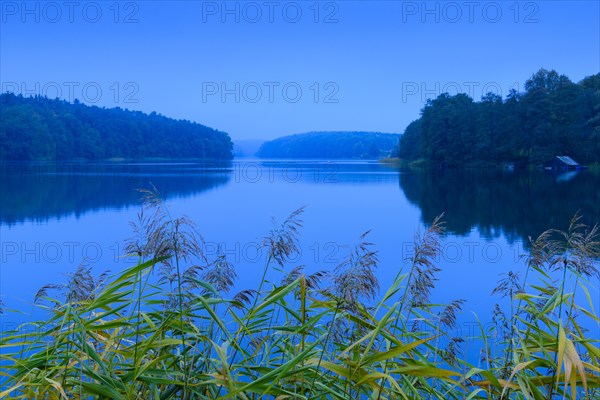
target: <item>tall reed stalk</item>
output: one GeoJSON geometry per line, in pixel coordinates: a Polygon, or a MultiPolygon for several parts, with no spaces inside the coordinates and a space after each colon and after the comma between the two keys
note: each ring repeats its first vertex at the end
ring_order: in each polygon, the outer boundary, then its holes
{"type": "Polygon", "coordinates": [[[490,344],[482,325],[482,338],[460,337],[452,334],[467,303],[449,299],[447,304],[432,304],[429,297],[438,284],[436,259],[445,236],[441,216],[423,232],[415,235],[413,254],[396,277],[385,285],[382,296],[376,274],[380,261],[365,233],[333,272],[309,274],[289,261],[300,249],[301,208],[271,230],[263,241],[268,252],[256,290],[244,290],[230,296],[238,274],[222,253],[209,260],[193,222],[184,217],[172,218],[166,206],[155,193],[149,193],[126,250],[139,264],[115,274],[96,278],[89,267],[81,266],[62,284],[45,286],[36,297],[36,303],[46,315],[46,320],[34,321],[3,334],[0,340],[0,398],[31,399],[277,399],[553,399],[600,399],[600,357],[597,306],[599,244],[597,227],[584,227],[577,215],[566,232],[548,231],[533,241],[523,280],[518,272],[504,274],[494,293],[507,298],[509,311],[495,310],[498,323],[508,332],[495,347],[490,344]],[[485,364],[468,358],[467,346],[472,355],[483,352],[485,364]]]}

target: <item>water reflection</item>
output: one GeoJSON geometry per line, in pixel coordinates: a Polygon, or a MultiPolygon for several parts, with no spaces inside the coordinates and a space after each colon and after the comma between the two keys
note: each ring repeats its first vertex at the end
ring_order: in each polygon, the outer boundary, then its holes
{"type": "Polygon", "coordinates": [[[221,186],[228,182],[231,168],[227,163],[212,164],[128,164],[106,163],[101,164],[81,163],[52,164],[48,163],[20,164],[1,164],[0,179],[0,224],[10,225],[25,221],[42,221],[74,215],[78,216],[89,211],[107,209],[116,209],[139,204],[141,195],[137,189],[157,187],[164,198],[189,196],[221,186]]]}
{"type": "Polygon", "coordinates": [[[0,164],[0,225],[11,225],[26,221],[45,221],[51,218],[60,218],[72,215],[79,216],[88,211],[108,209],[116,209],[139,204],[140,194],[136,189],[156,187],[164,198],[193,196],[199,193],[231,183],[258,184],[291,184],[296,183],[329,184],[343,183],[352,184],[395,183],[397,179],[397,170],[376,162],[332,161],[241,160],[232,162],[170,163],[8,163],[0,164]]]}
{"type": "Polygon", "coordinates": [[[511,242],[518,240],[526,240],[528,236],[534,237],[547,229],[554,228],[565,229],[575,213],[579,210],[587,224],[600,223],[600,175],[588,171],[556,173],[544,172],[519,173],[504,171],[468,171],[447,170],[432,172],[402,172],[399,177],[400,186],[408,200],[420,208],[423,222],[430,223],[439,213],[444,212],[448,230],[456,235],[466,235],[475,227],[485,238],[494,238],[503,235],[511,242]]]}
{"type": "MultiPolygon", "coordinates": [[[[136,189],[156,186],[164,198],[188,197],[230,184],[260,184],[254,189],[266,191],[272,182],[277,191],[291,190],[293,183],[333,186],[337,184],[364,185],[394,184],[399,180],[400,187],[407,199],[421,210],[423,222],[430,223],[440,212],[446,212],[445,219],[450,232],[457,235],[467,235],[475,228],[486,238],[506,236],[510,243],[536,235],[549,228],[565,228],[574,214],[579,210],[588,224],[600,222],[600,175],[589,172],[565,172],[557,174],[547,172],[523,173],[504,171],[449,170],[432,172],[403,171],[375,162],[251,160],[230,162],[178,163],[126,163],[0,164],[0,225],[11,225],[26,221],[41,221],[73,215],[79,216],[88,211],[139,206],[140,194],[136,189]]],[[[356,187],[356,196],[367,187],[356,187]]]]}

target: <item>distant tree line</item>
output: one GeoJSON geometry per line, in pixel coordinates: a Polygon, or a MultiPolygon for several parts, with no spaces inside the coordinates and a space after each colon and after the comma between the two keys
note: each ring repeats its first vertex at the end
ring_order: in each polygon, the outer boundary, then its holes
{"type": "Polygon", "coordinates": [[[376,159],[390,156],[393,150],[397,146],[399,135],[395,134],[374,132],[312,132],[281,137],[264,143],[260,148],[257,155],[262,158],[291,158],[318,159],[376,159]]]}
{"type": "Polygon", "coordinates": [[[429,100],[421,112],[421,117],[408,125],[399,142],[399,157],[406,160],[424,160],[434,165],[453,166],[485,164],[497,164],[512,162],[524,165],[536,165],[545,163],[560,155],[568,155],[583,164],[600,162],[600,73],[586,78],[575,84],[569,78],[554,71],[542,69],[526,81],[523,93],[512,90],[504,101],[499,95],[488,93],[478,103],[465,94],[450,95],[446,93],[433,100],[429,100]]]}
{"type": "Polygon", "coordinates": [[[76,100],[72,103],[62,100],[38,96],[32,97],[5,93],[0,95],[0,160],[67,160],[72,159],[143,158],[183,158],[232,159],[232,142],[227,134],[193,122],[168,118],[154,112],[148,115],[139,111],[129,111],[117,107],[110,109],[84,105],[76,100]]]}

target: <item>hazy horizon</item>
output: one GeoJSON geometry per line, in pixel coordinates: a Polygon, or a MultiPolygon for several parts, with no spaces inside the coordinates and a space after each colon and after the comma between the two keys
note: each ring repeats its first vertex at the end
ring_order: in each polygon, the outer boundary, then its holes
{"type": "Polygon", "coordinates": [[[600,3],[592,1],[564,2],[416,2],[408,1],[369,3],[351,2],[154,2],[83,3],[3,2],[0,41],[1,92],[45,95],[107,107],[120,107],[150,113],[154,111],[173,118],[190,120],[229,133],[234,140],[254,139],[267,140],[290,134],[317,131],[363,131],[401,133],[417,117],[426,100],[444,92],[467,93],[477,101],[486,90],[506,96],[510,89],[522,90],[525,80],[541,68],[554,69],[576,82],[600,71],[600,3]]]}

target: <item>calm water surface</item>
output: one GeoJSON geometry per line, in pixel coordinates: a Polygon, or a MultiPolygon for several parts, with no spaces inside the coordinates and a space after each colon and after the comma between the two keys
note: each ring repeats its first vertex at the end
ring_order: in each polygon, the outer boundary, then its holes
{"type": "Polygon", "coordinates": [[[295,209],[304,206],[301,253],[287,268],[305,264],[307,271],[330,270],[343,259],[362,233],[370,229],[369,238],[379,252],[380,263],[378,273],[383,291],[411,253],[414,233],[444,211],[448,231],[439,265],[442,269],[433,297],[435,302],[447,302],[458,297],[467,300],[460,324],[463,334],[471,329],[477,313],[484,322],[490,321],[493,304],[506,301],[489,296],[502,272],[523,270],[522,254],[527,250],[527,238],[550,228],[566,228],[571,217],[579,210],[587,223],[600,223],[600,175],[589,172],[552,173],[548,172],[527,173],[462,171],[410,172],[372,162],[272,161],[241,160],[228,163],[125,164],[4,164],[0,176],[0,294],[7,309],[18,309],[26,315],[4,314],[3,327],[27,319],[27,313],[37,313],[32,305],[35,293],[43,284],[63,282],[65,274],[83,263],[93,265],[98,274],[106,270],[117,271],[132,265],[134,261],[123,257],[123,242],[132,235],[129,224],[140,210],[140,193],[135,189],[157,187],[174,217],[185,214],[195,221],[206,242],[209,256],[220,246],[237,268],[239,289],[256,287],[266,257],[259,245],[272,226],[271,218],[281,221],[295,209]]]}

